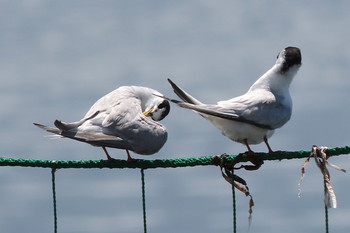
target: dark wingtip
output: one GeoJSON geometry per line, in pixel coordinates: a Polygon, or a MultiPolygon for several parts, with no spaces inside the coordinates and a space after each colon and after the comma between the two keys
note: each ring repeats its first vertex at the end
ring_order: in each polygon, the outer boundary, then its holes
{"type": "Polygon", "coordinates": [[[57,129],[51,128],[47,126],[41,124],[35,123],[33,123],[34,125],[44,130],[52,133],[59,134],[59,130],[57,129]]]}
{"type": "Polygon", "coordinates": [[[46,127],[44,125],[36,123],[34,123],[32,124],[40,128],[46,127]]]}
{"type": "Polygon", "coordinates": [[[181,103],[181,101],[169,98],[168,97],[155,94],[152,95],[162,98],[166,100],[177,104],[177,103],[181,103]]]}
{"type": "MultiPolygon", "coordinates": [[[[173,82],[168,77],[168,81],[172,87],[175,94],[185,102],[189,103],[194,104],[194,103],[187,95],[184,91],[173,82]]],[[[179,102],[175,102],[173,101],[171,102],[177,103],[179,102]]]]}
{"type": "Polygon", "coordinates": [[[170,84],[173,88],[178,86],[169,78],[167,79],[170,84]]]}
{"type": "Polygon", "coordinates": [[[54,123],[54,124],[58,129],[63,130],[61,131],[67,130],[65,125],[59,120],[55,120],[54,123]]]}
{"type": "Polygon", "coordinates": [[[170,99],[168,100],[176,104],[183,103],[183,102],[178,100],[172,99],[170,99]]]}

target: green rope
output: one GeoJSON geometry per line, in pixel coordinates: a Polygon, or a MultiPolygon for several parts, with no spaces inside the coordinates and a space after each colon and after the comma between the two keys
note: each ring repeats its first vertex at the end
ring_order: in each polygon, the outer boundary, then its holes
{"type": "Polygon", "coordinates": [[[145,182],[144,173],[144,169],[141,169],[141,174],[142,190],[142,199],[143,215],[143,219],[144,233],[147,233],[147,229],[146,216],[146,211],[145,194],[145,182]]]}
{"type": "Polygon", "coordinates": [[[57,233],[57,216],[56,199],[56,195],[55,180],[55,176],[56,168],[52,168],[51,170],[52,178],[52,185],[53,201],[54,217],[54,232],[57,233]]]}
{"type": "Polygon", "coordinates": [[[234,184],[235,180],[234,173],[234,168],[232,171],[232,189],[233,205],[233,233],[236,233],[237,232],[236,215],[236,203],[235,188],[234,184]]]}
{"type": "MultiPolygon", "coordinates": [[[[145,184],[144,169],[153,168],[165,168],[188,167],[198,166],[217,165],[212,162],[213,156],[204,156],[197,158],[184,158],[174,159],[152,160],[141,160],[134,162],[128,162],[124,160],[117,160],[113,161],[103,160],[83,160],[79,161],[69,160],[42,160],[32,159],[12,158],[0,157],[0,166],[13,166],[32,167],[51,168],[52,180],[53,205],[54,213],[54,232],[57,233],[57,215],[55,181],[55,173],[56,169],[69,168],[141,168],[142,193],[143,213],[144,233],[147,233],[145,194],[145,184]]],[[[266,153],[256,153],[255,159],[260,160],[280,160],[287,159],[308,158],[311,152],[311,151],[282,151],[271,155],[266,153]]],[[[346,146],[327,149],[327,157],[345,154],[350,154],[350,146],[346,146]]],[[[234,182],[232,182],[233,208],[233,232],[236,233],[237,229],[236,218],[236,202],[234,182]]],[[[325,215],[326,233],[329,233],[328,216],[328,210],[326,205],[325,208],[325,215]]],[[[250,160],[247,155],[243,155],[239,160],[241,162],[246,162],[250,160]]],[[[228,162],[232,161],[237,155],[226,156],[225,159],[228,162]]],[[[234,180],[234,174],[232,170],[232,180],[234,180]]]]}
{"type": "MultiPolygon", "coordinates": [[[[203,166],[212,165],[212,156],[202,156],[204,157],[192,158],[166,159],[160,160],[140,160],[136,162],[128,162],[125,160],[117,160],[113,161],[103,160],[45,160],[30,159],[12,158],[0,157],[0,166],[14,166],[31,167],[54,168],[62,169],[63,168],[141,168],[145,169],[154,168],[169,168],[184,167],[203,166]]],[[[289,159],[306,158],[310,155],[311,151],[283,151],[275,154],[261,153],[256,153],[255,159],[268,160],[278,160],[289,159]]],[[[350,146],[331,148],[327,150],[327,156],[336,156],[350,153],[350,146]]],[[[240,162],[246,162],[250,160],[245,154],[240,158],[240,162]]],[[[225,158],[228,162],[233,160],[237,155],[232,155],[225,158]]]]}

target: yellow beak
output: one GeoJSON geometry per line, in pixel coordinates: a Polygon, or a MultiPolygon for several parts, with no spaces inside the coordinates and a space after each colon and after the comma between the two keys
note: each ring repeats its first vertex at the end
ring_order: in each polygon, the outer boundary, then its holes
{"type": "Polygon", "coordinates": [[[147,117],[151,116],[151,114],[154,108],[153,107],[148,110],[142,113],[147,117]]]}

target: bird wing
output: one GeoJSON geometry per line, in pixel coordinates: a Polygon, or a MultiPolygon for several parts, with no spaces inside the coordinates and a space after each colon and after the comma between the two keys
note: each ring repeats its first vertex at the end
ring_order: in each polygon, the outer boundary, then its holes
{"type": "Polygon", "coordinates": [[[85,123],[87,121],[95,117],[99,114],[99,111],[96,111],[95,113],[90,116],[86,117],[81,120],[77,122],[68,123],[60,121],[61,120],[55,120],[54,124],[55,124],[56,127],[62,131],[74,130],[78,127],[85,123]]]}
{"type": "Polygon", "coordinates": [[[126,149],[131,150],[131,146],[127,141],[123,140],[119,137],[97,132],[81,131],[74,132],[72,131],[63,131],[59,129],[55,128],[53,128],[43,125],[35,123],[34,124],[34,125],[42,129],[55,134],[72,139],[90,144],[96,146],[104,146],[121,149],[126,149]]]}
{"type": "Polygon", "coordinates": [[[133,98],[123,98],[125,99],[121,99],[115,104],[111,107],[104,110],[104,118],[102,122],[102,126],[105,128],[115,129],[116,131],[121,130],[123,126],[130,125],[132,125],[139,121],[142,117],[146,117],[142,114],[141,104],[139,99],[133,98]]]}
{"type": "Polygon", "coordinates": [[[169,79],[168,80],[168,81],[172,87],[175,94],[179,97],[185,102],[192,104],[198,105],[202,104],[201,102],[186,92],[169,79]]]}
{"type": "Polygon", "coordinates": [[[92,111],[99,111],[99,113],[96,117],[89,120],[86,124],[79,128],[83,131],[87,130],[88,132],[89,127],[95,128],[96,126],[101,128],[101,132],[107,135],[116,136],[130,145],[132,151],[139,153],[147,153],[157,146],[160,141],[166,141],[166,129],[160,124],[145,116],[142,112],[140,99],[128,96],[127,98],[120,98],[117,100],[105,101],[100,103],[96,103],[92,111]]]}
{"type": "Polygon", "coordinates": [[[259,89],[261,90],[252,91],[245,94],[241,96],[231,99],[227,101],[222,101],[218,102],[219,106],[234,112],[242,118],[254,123],[255,125],[259,125],[268,126],[264,128],[274,129],[278,128],[282,126],[290,119],[291,115],[292,107],[291,103],[286,103],[285,100],[286,97],[273,94],[269,91],[263,89],[259,89]]]}
{"type": "Polygon", "coordinates": [[[203,114],[240,122],[251,124],[261,128],[273,130],[280,127],[290,119],[291,109],[279,103],[271,92],[263,91],[259,93],[250,93],[225,101],[221,101],[216,105],[211,105],[205,104],[197,105],[176,101],[175,102],[181,107],[188,108],[203,114]]]}
{"type": "Polygon", "coordinates": [[[277,97],[269,91],[262,89],[251,91],[241,96],[224,101],[220,101],[217,105],[212,105],[204,104],[199,101],[186,92],[169,79],[168,80],[177,96],[178,95],[184,102],[170,99],[169,100],[184,108],[192,109],[206,118],[207,115],[251,124],[261,128],[270,129],[279,128],[289,120],[291,115],[291,108],[280,103],[281,97],[277,97]]]}
{"type": "Polygon", "coordinates": [[[95,146],[105,146],[115,148],[133,150],[132,141],[134,138],[132,128],[137,128],[137,124],[142,116],[140,101],[135,98],[126,97],[117,99],[112,95],[106,95],[96,102],[87,113],[85,118],[78,122],[66,123],[56,120],[54,125],[58,128],[53,128],[35,123],[35,125],[49,132],[79,141],[88,143],[95,146]]]}

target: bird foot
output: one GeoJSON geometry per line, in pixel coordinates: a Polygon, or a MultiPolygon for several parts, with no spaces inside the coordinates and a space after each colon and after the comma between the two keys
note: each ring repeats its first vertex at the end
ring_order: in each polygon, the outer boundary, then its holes
{"type": "Polygon", "coordinates": [[[280,150],[276,151],[272,151],[272,150],[268,152],[268,154],[273,155],[279,154],[283,151],[280,150]]]}
{"type": "Polygon", "coordinates": [[[136,159],[129,157],[128,157],[126,161],[129,162],[139,162],[144,160],[141,159],[136,159]]]}
{"type": "Polygon", "coordinates": [[[115,161],[117,160],[113,158],[108,155],[107,158],[108,161],[115,161]]]}
{"type": "Polygon", "coordinates": [[[246,155],[255,156],[256,154],[254,151],[250,150],[247,151],[242,153],[237,154],[240,156],[246,155]]]}

